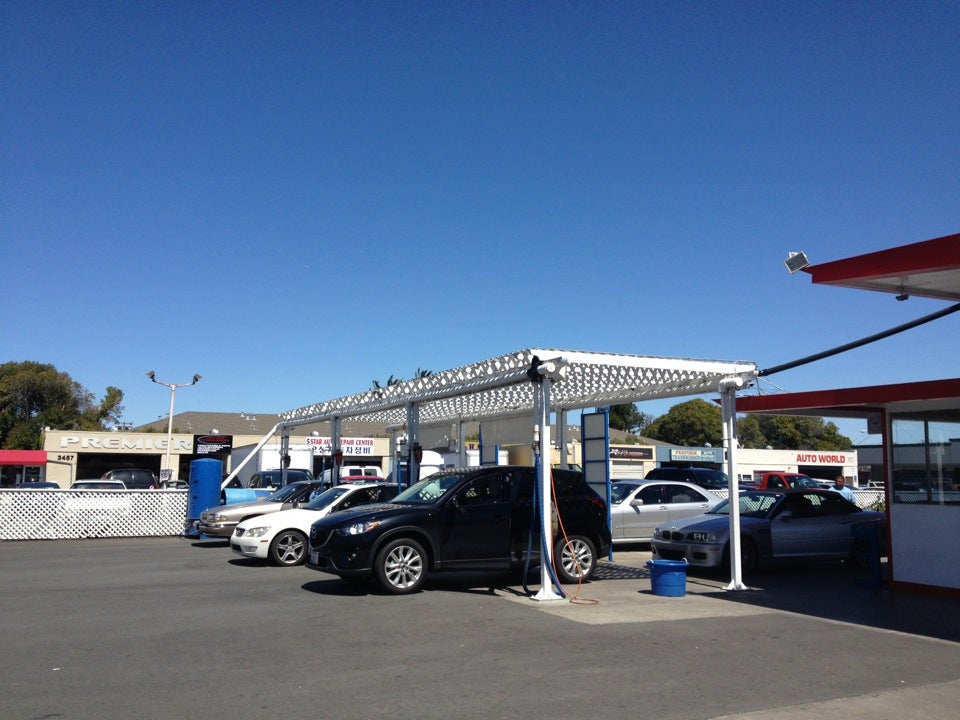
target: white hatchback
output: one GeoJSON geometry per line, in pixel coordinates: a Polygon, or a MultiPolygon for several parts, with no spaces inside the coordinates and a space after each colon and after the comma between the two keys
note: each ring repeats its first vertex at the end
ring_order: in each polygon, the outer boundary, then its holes
{"type": "Polygon", "coordinates": [[[333,512],[368,504],[389,502],[398,492],[397,484],[380,482],[376,483],[354,483],[335,486],[317,495],[301,508],[287,510],[246,519],[237,525],[230,540],[232,550],[246,557],[264,559],[281,566],[294,566],[303,564],[306,556],[308,539],[311,525],[319,519],[333,512]]]}

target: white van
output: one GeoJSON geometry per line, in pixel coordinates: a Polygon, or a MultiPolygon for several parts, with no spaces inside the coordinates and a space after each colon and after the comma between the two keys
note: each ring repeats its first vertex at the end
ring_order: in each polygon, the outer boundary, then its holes
{"type": "MultiPolygon", "coordinates": [[[[372,480],[384,479],[383,472],[379,466],[371,465],[360,466],[358,465],[345,465],[340,468],[339,478],[363,476],[368,477],[372,480]]],[[[328,469],[323,471],[321,479],[325,486],[332,484],[333,470],[328,469]]]]}

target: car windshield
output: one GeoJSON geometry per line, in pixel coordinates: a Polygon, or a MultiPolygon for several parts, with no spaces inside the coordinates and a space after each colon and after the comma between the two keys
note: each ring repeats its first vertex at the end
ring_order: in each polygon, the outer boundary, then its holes
{"type": "MultiPolygon", "coordinates": [[[[766,516],[770,509],[780,497],[780,493],[759,493],[745,492],[740,494],[739,499],[740,516],[761,518],[766,516]]],[[[725,499],[710,510],[709,514],[729,515],[729,499],[725,499]]]]}
{"type": "Polygon", "coordinates": [[[324,491],[319,494],[314,496],[308,503],[304,505],[302,509],[313,510],[320,510],[327,507],[337,499],[350,491],[350,487],[339,486],[335,486],[324,491]]]}
{"type": "Polygon", "coordinates": [[[790,477],[791,487],[804,488],[818,488],[821,486],[816,481],[809,477],[804,475],[799,475],[790,477]]]}
{"type": "Polygon", "coordinates": [[[632,483],[615,482],[610,484],[610,495],[611,503],[617,505],[623,502],[638,486],[632,483]]]}
{"type": "Polygon", "coordinates": [[[420,505],[436,503],[462,480],[462,473],[433,474],[411,486],[394,498],[392,503],[420,505]]]}
{"type": "Polygon", "coordinates": [[[302,489],[302,484],[289,484],[279,489],[267,498],[267,501],[272,502],[284,502],[293,495],[302,489]]]}

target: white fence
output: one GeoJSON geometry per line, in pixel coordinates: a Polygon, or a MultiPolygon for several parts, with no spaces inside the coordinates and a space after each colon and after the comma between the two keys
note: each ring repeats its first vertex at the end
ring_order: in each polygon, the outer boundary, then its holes
{"type": "MultiPolygon", "coordinates": [[[[879,489],[877,490],[854,490],[854,500],[859,507],[863,509],[870,509],[878,503],[884,501],[884,491],[879,489]]],[[[717,489],[709,491],[726,500],[729,491],[717,489]]],[[[751,488],[741,488],[746,492],[751,488]]]]}
{"type": "MultiPolygon", "coordinates": [[[[97,491],[0,489],[0,540],[63,539],[116,537],[182,536],[186,517],[188,492],[184,490],[151,490],[97,491]]],[[[883,499],[883,490],[858,490],[853,492],[858,506],[866,509],[883,499]]],[[[923,501],[927,493],[917,493],[917,498],[898,498],[902,501],[923,501]]],[[[722,498],[727,497],[727,491],[713,491],[722,498]]],[[[960,493],[947,493],[956,496],[960,493]]]]}
{"type": "Polygon", "coordinates": [[[174,536],[182,534],[186,517],[188,492],[184,490],[125,490],[119,491],[81,490],[42,490],[2,489],[0,493],[0,540],[61,539],[154,536],[174,536]]]}

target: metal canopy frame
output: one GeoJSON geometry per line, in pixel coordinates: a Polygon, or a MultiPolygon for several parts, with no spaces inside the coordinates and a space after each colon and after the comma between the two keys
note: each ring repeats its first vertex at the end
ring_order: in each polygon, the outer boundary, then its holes
{"type": "MultiPolygon", "coordinates": [[[[411,448],[408,463],[411,482],[419,476],[419,427],[425,425],[482,420],[529,414],[540,448],[540,457],[550,457],[550,412],[559,412],[558,427],[564,432],[562,416],[569,410],[715,392],[721,392],[731,497],[736,493],[735,450],[735,390],[752,384],[758,373],[755,363],[736,361],[732,362],[545,349],[528,349],[439,373],[282,413],[279,426],[286,441],[293,426],[330,420],[333,451],[339,456],[339,427],[344,418],[383,423],[391,428],[406,423],[411,448]]],[[[544,521],[541,533],[541,587],[534,600],[560,600],[563,596],[554,591],[550,571],[554,546],[551,527],[544,521]]],[[[537,464],[542,518],[549,517],[552,498],[548,461],[537,464]]],[[[740,556],[734,543],[731,589],[745,589],[740,578],[740,556]]],[[[732,537],[739,538],[737,512],[731,513],[732,537]]]]}
{"type": "Polygon", "coordinates": [[[462,367],[332,400],[313,404],[282,413],[280,425],[287,428],[335,418],[346,418],[397,425],[406,421],[408,404],[418,404],[420,425],[433,425],[456,421],[472,421],[530,414],[534,411],[535,391],[529,372],[535,359],[556,364],[562,373],[551,391],[551,409],[557,411],[587,408],[717,392],[720,380],[738,376],[746,388],[757,376],[757,364],[744,361],[703,360],[549,349],[526,349],[462,367]]]}

